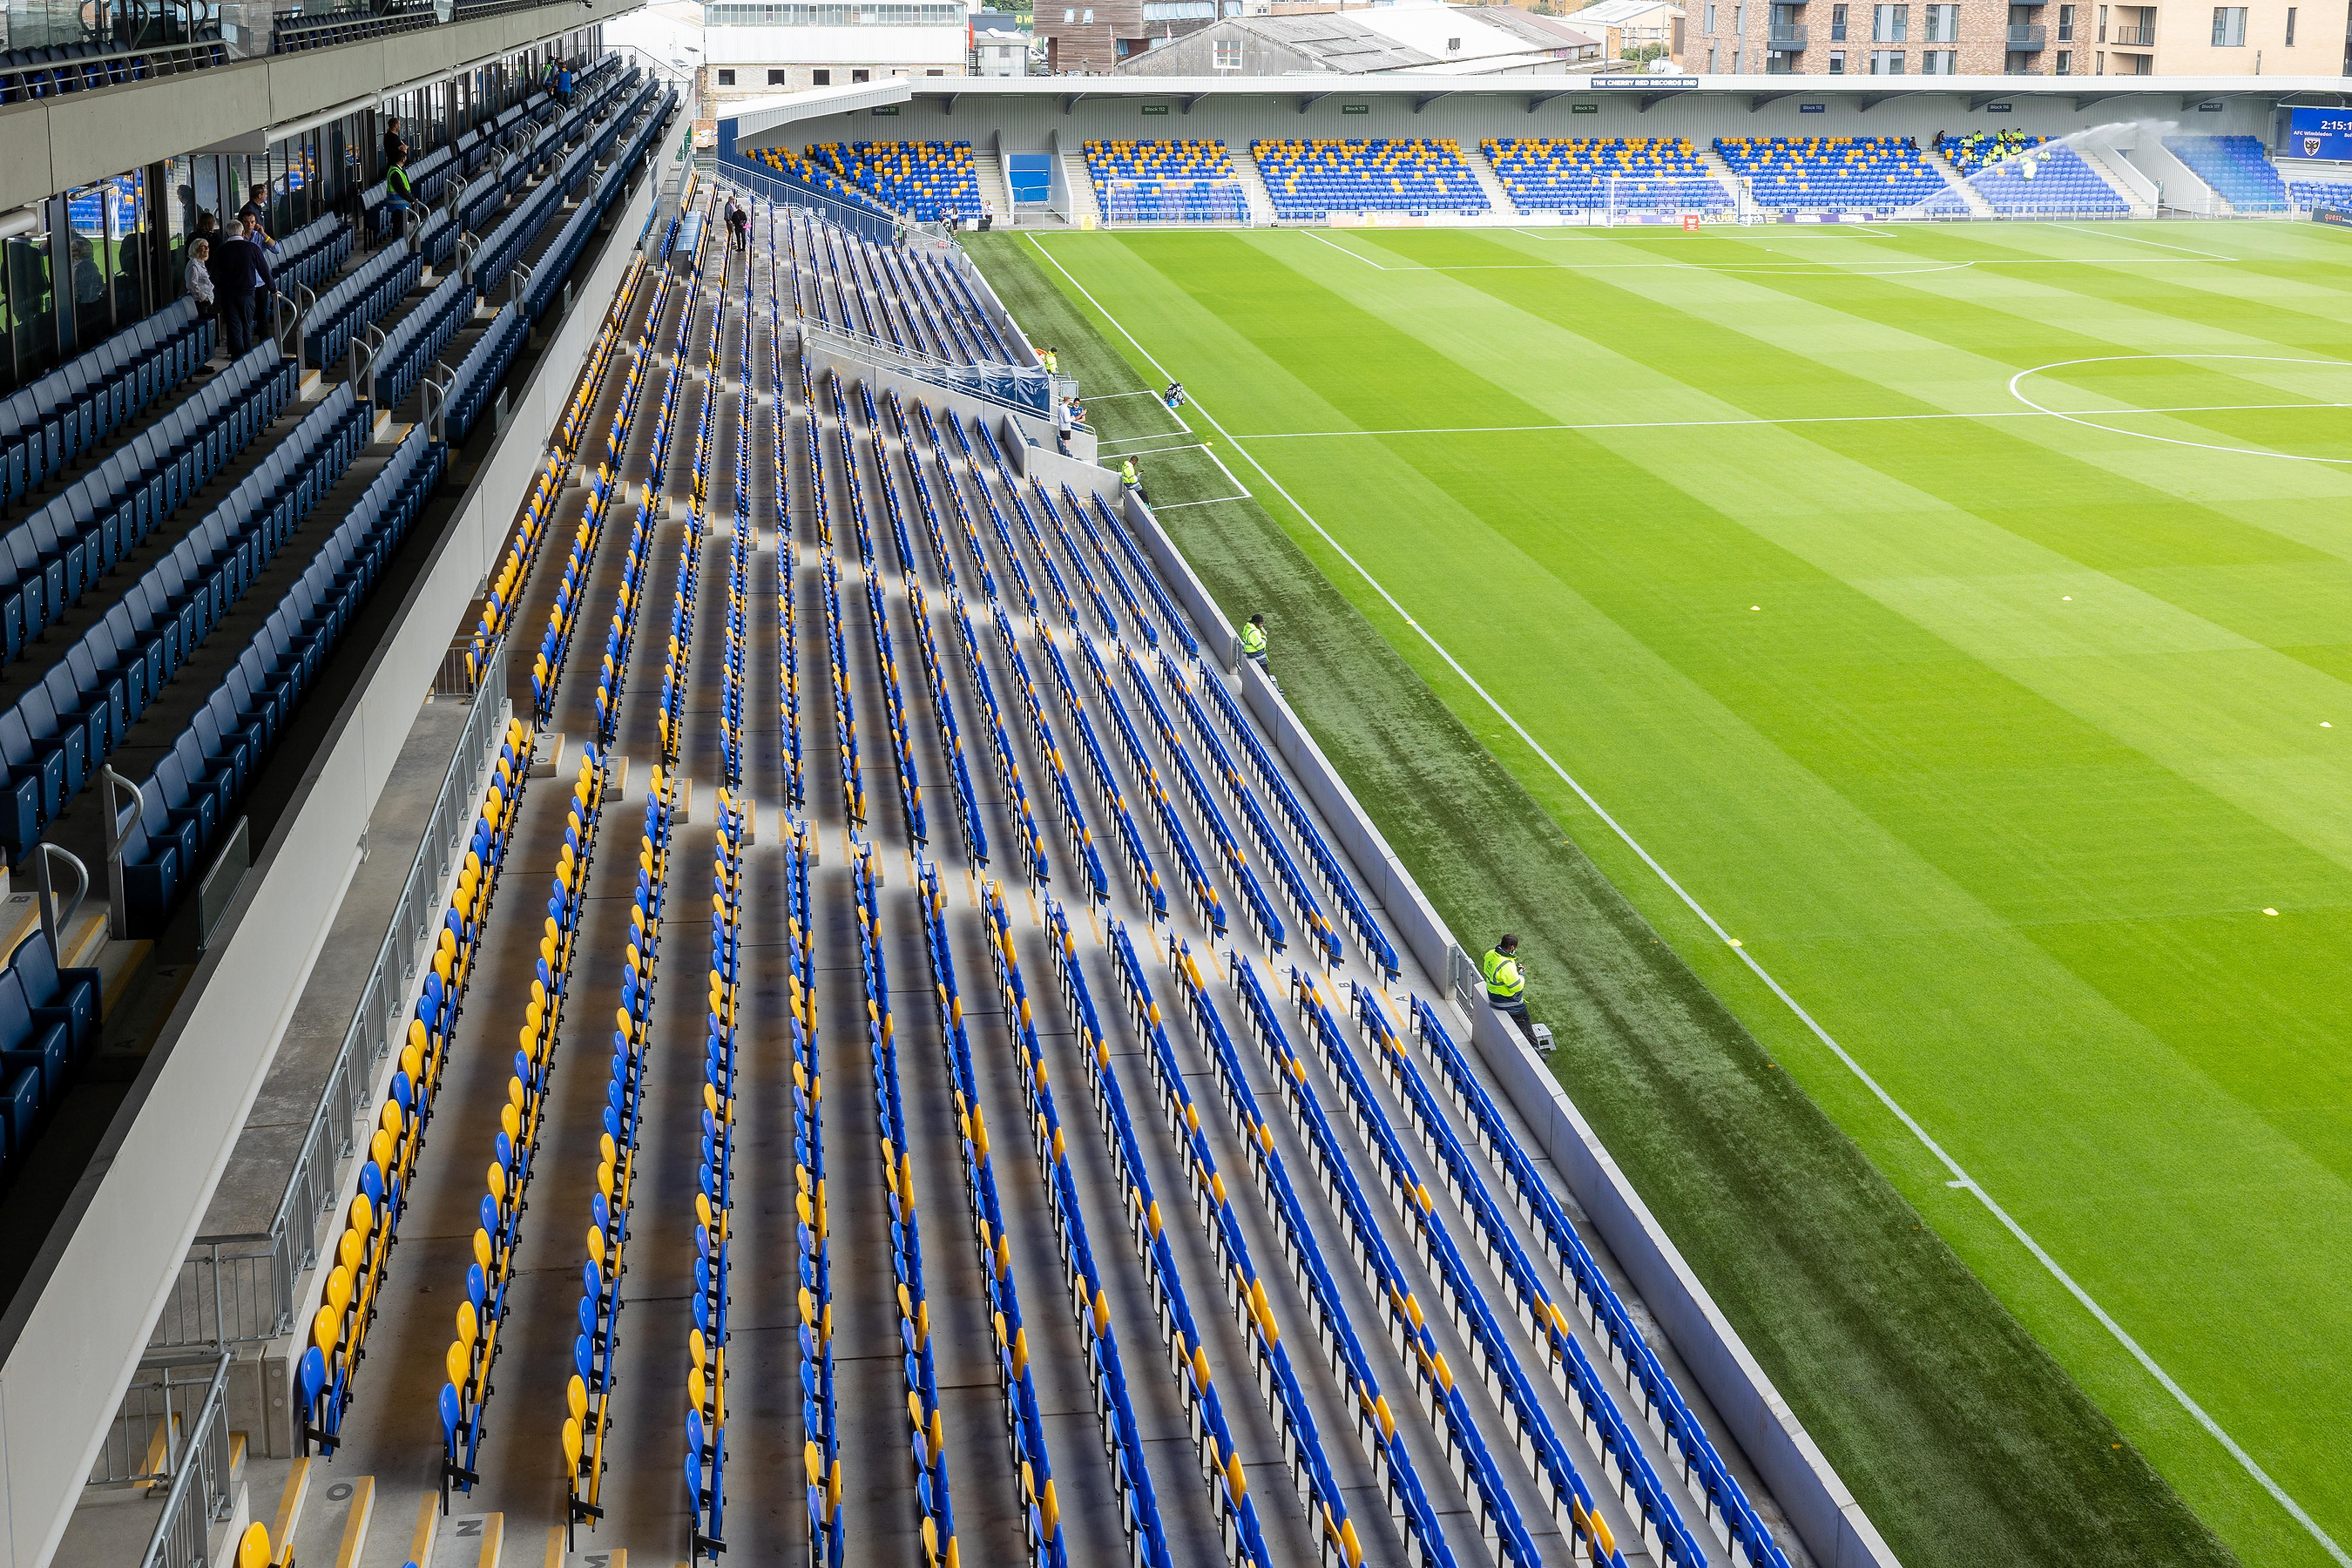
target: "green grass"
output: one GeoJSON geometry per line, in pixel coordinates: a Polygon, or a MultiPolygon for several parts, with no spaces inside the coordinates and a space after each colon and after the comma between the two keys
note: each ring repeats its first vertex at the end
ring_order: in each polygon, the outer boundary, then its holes
{"type": "MultiPolygon", "coordinates": [[[[2055,1277],[1562,779],[1570,773],[2324,1530],[2352,1542],[2352,1472],[2338,1454],[2352,1400],[2352,1306],[2341,1286],[2352,1209],[2347,995],[2352,993],[2352,337],[2343,239],[2308,226],[1960,226],[1907,231],[1066,233],[985,238],[973,251],[1019,318],[1097,394],[1181,376],[1202,438],[1259,500],[1191,506],[1165,517],[1229,615],[1268,611],[1285,688],[1469,950],[1507,924],[1528,938],[1538,1014],[1561,1027],[1560,1075],[1906,1563],[2325,1563],[2321,1546],[2055,1277]]],[[[1162,503],[1234,493],[1205,454],[1145,459],[1162,503]]],[[[1108,437],[1167,428],[1150,399],[1095,402],[1108,437]]]]}

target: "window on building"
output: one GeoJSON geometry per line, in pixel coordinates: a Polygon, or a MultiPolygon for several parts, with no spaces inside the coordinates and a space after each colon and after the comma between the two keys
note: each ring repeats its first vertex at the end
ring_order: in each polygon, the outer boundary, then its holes
{"type": "Polygon", "coordinates": [[[1909,6],[1906,5],[1874,5],[1874,23],[1873,40],[1879,42],[1906,42],[1909,6]]]}
{"type": "Polygon", "coordinates": [[[1924,50],[1921,58],[1921,74],[1939,75],[1957,75],[1957,50],[1924,50]]]}
{"type": "Polygon", "coordinates": [[[1744,36],[1744,5],[1735,5],[1733,8],[1732,33],[1744,36]]]}
{"type": "Polygon", "coordinates": [[[1834,41],[1845,41],[1847,37],[1848,8],[1847,5],[1833,5],[1831,11],[1831,38],[1834,41]]]}
{"type": "Polygon", "coordinates": [[[735,86],[736,75],[735,69],[722,68],[717,71],[718,84],[721,86],[735,86]]]}
{"type": "Polygon", "coordinates": [[[1955,4],[1932,4],[1924,7],[1926,26],[1925,41],[1950,43],[1957,41],[1958,15],[1959,7],[1955,4]]]}
{"type": "Polygon", "coordinates": [[[2095,75],[2105,76],[2105,51],[2097,51],[2095,55],[2095,75]]]}
{"type": "Polygon", "coordinates": [[[2215,6],[2212,13],[2211,45],[2217,47],[2244,47],[2246,6],[2215,6]]]}
{"type": "Polygon", "coordinates": [[[2297,7],[2287,7],[2284,35],[2284,45],[2289,47],[2294,47],[2297,17],[2297,7]]]}
{"type": "Polygon", "coordinates": [[[2058,9],[2058,41],[2070,42],[2074,37],[2075,6],[2072,5],[2061,5],[2058,9]]]}
{"type": "Polygon", "coordinates": [[[1222,71],[1240,71],[1243,68],[1243,45],[1239,39],[1220,39],[1213,43],[1213,68],[1222,71]]]}
{"type": "Polygon", "coordinates": [[[777,68],[770,68],[766,74],[767,84],[772,86],[788,86],[786,70],[777,68]]]}
{"type": "Polygon", "coordinates": [[[1845,75],[1845,52],[1842,50],[1832,50],[1828,58],[1828,73],[1833,75],[1845,75]]]}
{"type": "Polygon", "coordinates": [[[1072,8],[1066,8],[1064,12],[1064,21],[1065,25],[1076,23],[1076,10],[1072,8]]]}
{"type": "Polygon", "coordinates": [[[812,71],[812,81],[814,86],[831,86],[831,71],[826,68],[818,68],[812,71]]]}
{"type": "Polygon", "coordinates": [[[2107,40],[2108,18],[2108,7],[2103,5],[2098,7],[2097,17],[2097,41],[2103,43],[2107,40]]]}
{"type": "Polygon", "coordinates": [[[2056,52],[2055,58],[2054,74],[2063,76],[2071,74],[2071,64],[2072,55],[2071,51],[2061,50],[2056,52]]]}
{"type": "Polygon", "coordinates": [[[1717,30],[1717,6],[1711,1],[1705,5],[1703,33],[1712,36],[1717,30]]]}
{"type": "Polygon", "coordinates": [[[853,84],[866,83],[870,81],[870,70],[863,68],[852,68],[851,77],[853,84]]]}
{"type": "Polygon", "coordinates": [[[1898,50],[1874,50],[1871,55],[1871,75],[1905,75],[1906,58],[1905,52],[1898,50]]]}
{"type": "Polygon", "coordinates": [[[1086,26],[1093,26],[1095,19],[1095,14],[1093,8],[1084,8],[1082,11],[1081,23],[1086,26]]]}

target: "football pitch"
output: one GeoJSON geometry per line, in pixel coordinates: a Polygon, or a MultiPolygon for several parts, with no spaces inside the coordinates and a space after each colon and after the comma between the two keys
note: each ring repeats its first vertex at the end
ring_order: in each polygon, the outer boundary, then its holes
{"type": "Polygon", "coordinates": [[[972,248],[1027,331],[1080,375],[1108,460],[1138,453],[1154,503],[1232,616],[1266,609],[1284,686],[1474,953],[1505,925],[1529,934],[1535,1011],[1560,1032],[1559,1072],[1906,1562],[2218,1560],[2176,1497],[2245,1563],[2352,1563],[2352,238],[2309,225],[2245,223],[1633,230],[1289,230],[992,235],[972,248]],[[1193,397],[1179,421],[1139,390],[1172,377],[1193,397]]]}

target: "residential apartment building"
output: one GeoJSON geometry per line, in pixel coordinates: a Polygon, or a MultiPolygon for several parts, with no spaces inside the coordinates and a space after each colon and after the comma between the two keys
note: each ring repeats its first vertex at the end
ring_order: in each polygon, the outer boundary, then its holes
{"type": "Polygon", "coordinates": [[[704,89],[707,117],[728,115],[730,103],[791,90],[884,80],[895,76],[944,77],[967,75],[971,58],[967,7],[959,0],[795,0],[754,4],[714,0],[704,5],[704,89]]]}
{"type": "Polygon", "coordinates": [[[2352,75],[2346,7],[2271,0],[2243,5],[2094,4],[2078,0],[2011,3],[2008,0],[1879,4],[1847,0],[1699,0],[1690,5],[1685,60],[1691,69],[1709,74],[1934,75],[2352,75]]]}

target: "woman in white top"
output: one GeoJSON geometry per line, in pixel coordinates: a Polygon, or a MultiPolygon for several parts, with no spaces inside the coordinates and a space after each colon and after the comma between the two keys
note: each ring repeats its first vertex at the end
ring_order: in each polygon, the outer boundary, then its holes
{"type": "Polygon", "coordinates": [[[215,290],[205,262],[210,253],[207,240],[197,238],[189,245],[185,276],[188,293],[196,300],[200,315],[210,318],[215,307],[215,290]]]}

